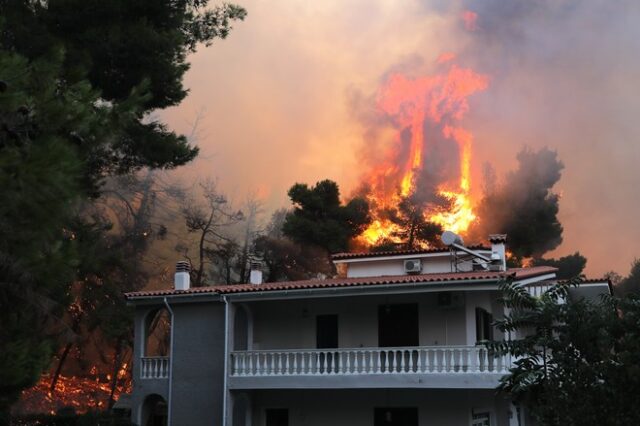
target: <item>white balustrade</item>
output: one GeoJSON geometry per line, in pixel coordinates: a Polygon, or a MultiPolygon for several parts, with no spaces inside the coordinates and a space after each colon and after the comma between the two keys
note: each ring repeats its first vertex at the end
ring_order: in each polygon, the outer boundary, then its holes
{"type": "Polygon", "coordinates": [[[480,346],[433,346],[429,347],[329,349],[305,350],[277,350],[237,351],[231,353],[231,375],[239,377],[274,376],[306,376],[388,374],[462,374],[469,373],[506,374],[511,365],[510,356],[495,357],[487,348],[480,346]]]}
{"type": "Polygon", "coordinates": [[[140,374],[142,379],[164,379],[169,377],[169,372],[170,366],[169,361],[169,357],[141,357],[140,374]]]}

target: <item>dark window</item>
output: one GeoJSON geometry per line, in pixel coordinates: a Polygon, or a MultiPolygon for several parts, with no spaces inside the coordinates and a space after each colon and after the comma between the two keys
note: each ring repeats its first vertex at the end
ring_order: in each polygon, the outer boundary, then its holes
{"type": "Polygon", "coordinates": [[[374,408],[374,426],[418,426],[418,409],[415,407],[390,407],[386,408],[374,408]]]}
{"type": "Polygon", "coordinates": [[[316,321],[317,348],[338,348],[338,315],[318,315],[316,321]]]}
{"type": "Polygon", "coordinates": [[[278,408],[280,409],[266,409],[265,413],[266,421],[266,426],[288,426],[288,409],[278,408]]]}
{"type": "Polygon", "coordinates": [[[493,318],[491,314],[485,310],[481,308],[476,308],[476,341],[479,342],[487,340],[493,340],[493,328],[492,326],[493,318]]]}
{"type": "Polygon", "coordinates": [[[390,305],[379,305],[378,315],[379,331],[379,347],[419,346],[418,312],[418,304],[398,304],[390,305]]]}

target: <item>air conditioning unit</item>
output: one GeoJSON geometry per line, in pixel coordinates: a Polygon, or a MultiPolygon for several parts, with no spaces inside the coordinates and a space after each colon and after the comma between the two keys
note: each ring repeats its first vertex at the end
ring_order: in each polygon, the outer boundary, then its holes
{"type": "Polygon", "coordinates": [[[464,306],[464,296],[462,292],[438,292],[437,305],[438,307],[444,309],[451,309],[464,306]]]}
{"type": "Polygon", "coordinates": [[[404,261],[404,271],[407,273],[412,274],[421,273],[422,271],[422,263],[420,259],[410,259],[404,261]]]}

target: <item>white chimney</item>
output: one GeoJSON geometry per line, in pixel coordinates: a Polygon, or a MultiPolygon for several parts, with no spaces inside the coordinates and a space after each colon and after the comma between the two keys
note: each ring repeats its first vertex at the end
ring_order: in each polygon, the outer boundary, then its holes
{"type": "Polygon", "coordinates": [[[492,253],[491,257],[493,261],[497,263],[502,271],[506,271],[506,253],[505,244],[507,236],[506,234],[490,234],[489,237],[489,241],[491,244],[491,249],[492,253]]]}
{"type": "Polygon", "coordinates": [[[250,267],[250,284],[254,285],[258,285],[262,284],[263,277],[262,274],[262,266],[260,262],[251,262],[250,267]]]}
{"type": "Polygon", "coordinates": [[[176,271],[174,281],[174,289],[183,291],[190,289],[190,263],[187,261],[180,261],[176,263],[176,271]]]}

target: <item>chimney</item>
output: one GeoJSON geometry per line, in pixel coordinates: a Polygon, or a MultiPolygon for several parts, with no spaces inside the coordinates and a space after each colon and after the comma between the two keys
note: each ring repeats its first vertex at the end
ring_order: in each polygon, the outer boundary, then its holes
{"type": "Polygon", "coordinates": [[[254,285],[258,285],[262,284],[263,277],[262,276],[262,266],[260,262],[251,262],[250,267],[250,284],[254,285]]]}
{"type": "Polygon", "coordinates": [[[490,234],[489,237],[489,241],[491,244],[491,250],[492,252],[491,257],[493,262],[498,265],[501,271],[506,271],[506,261],[505,244],[507,236],[506,234],[490,234]]]}
{"type": "Polygon", "coordinates": [[[190,263],[187,261],[180,261],[176,263],[176,271],[174,281],[174,289],[183,291],[190,289],[190,263]]]}

